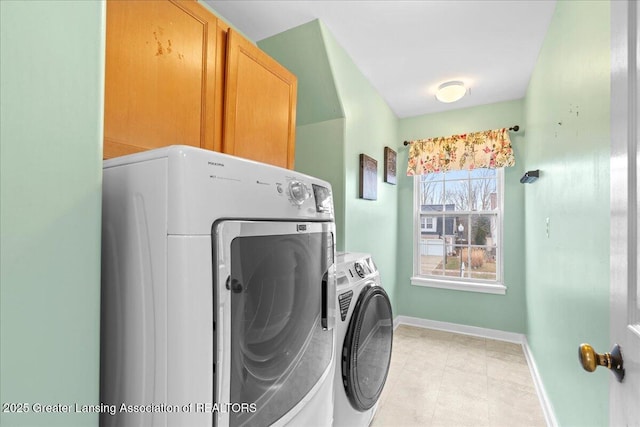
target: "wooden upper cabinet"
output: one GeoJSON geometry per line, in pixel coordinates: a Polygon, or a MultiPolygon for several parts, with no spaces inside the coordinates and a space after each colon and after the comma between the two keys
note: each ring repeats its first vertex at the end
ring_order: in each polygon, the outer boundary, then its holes
{"type": "Polygon", "coordinates": [[[228,25],[194,0],[107,0],[107,13],[104,140],[104,159],[170,145],[189,145],[222,152],[292,169],[294,160],[297,81],[295,76],[249,41],[230,29],[228,25]]]}
{"type": "Polygon", "coordinates": [[[104,133],[104,157],[108,158],[168,145],[181,144],[221,150],[222,131],[215,129],[216,114],[221,117],[222,95],[222,72],[216,72],[217,37],[219,30],[216,17],[196,2],[165,0],[124,1],[110,0],[107,4],[107,26],[104,133]]]}
{"type": "Polygon", "coordinates": [[[223,151],[233,155],[292,169],[294,163],[297,79],[293,74],[257,47],[229,28],[227,38],[224,126],[223,151]]]}

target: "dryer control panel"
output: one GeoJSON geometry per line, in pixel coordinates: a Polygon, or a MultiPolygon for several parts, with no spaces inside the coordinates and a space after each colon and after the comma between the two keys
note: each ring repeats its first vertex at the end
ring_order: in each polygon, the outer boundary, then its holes
{"type": "Polygon", "coordinates": [[[106,160],[103,165],[104,170],[125,170],[117,173],[130,181],[149,183],[163,183],[167,187],[163,192],[167,209],[167,235],[209,235],[213,223],[220,218],[235,218],[265,220],[309,220],[327,222],[334,221],[332,192],[330,183],[298,172],[211,151],[188,146],[171,146],[106,160]]]}

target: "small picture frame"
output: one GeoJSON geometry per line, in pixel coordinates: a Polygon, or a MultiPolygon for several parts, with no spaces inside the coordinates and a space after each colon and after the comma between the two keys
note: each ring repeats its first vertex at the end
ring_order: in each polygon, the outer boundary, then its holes
{"type": "Polygon", "coordinates": [[[384,162],[385,166],[384,171],[384,182],[394,185],[398,184],[397,183],[396,172],[396,152],[388,147],[384,147],[384,162]]]}
{"type": "Polygon", "coordinates": [[[359,197],[368,200],[377,200],[377,161],[365,154],[360,154],[359,183],[359,197]]]}

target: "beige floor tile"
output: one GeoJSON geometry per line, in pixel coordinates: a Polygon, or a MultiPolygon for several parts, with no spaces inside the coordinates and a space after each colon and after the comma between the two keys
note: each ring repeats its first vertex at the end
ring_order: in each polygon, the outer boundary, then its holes
{"type": "Polygon", "coordinates": [[[521,385],[506,381],[500,381],[489,377],[489,418],[492,426],[537,426],[544,427],[546,424],[539,400],[534,388],[525,385],[521,385]]]}
{"type": "Polygon", "coordinates": [[[437,392],[440,387],[443,380],[444,370],[442,367],[432,366],[427,365],[421,370],[415,370],[410,366],[406,365],[404,369],[397,375],[397,380],[400,390],[395,391],[399,394],[401,394],[406,391],[415,394],[430,393],[433,391],[437,392]]]}
{"type": "Polygon", "coordinates": [[[486,345],[487,339],[480,337],[473,336],[469,335],[457,334],[453,334],[451,341],[453,346],[459,346],[477,348],[482,349],[486,351],[486,345]]]}
{"type": "Polygon", "coordinates": [[[421,333],[421,337],[429,338],[433,340],[443,341],[444,342],[448,342],[452,341],[456,334],[449,332],[432,329],[428,329],[424,328],[421,333]]]}
{"type": "Polygon", "coordinates": [[[419,378],[414,377],[410,379],[404,378],[398,381],[386,391],[385,401],[379,406],[376,416],[377,422],[372,425],[388,425],[392,426],[401,425],[429,425],[435,407],[439,385],[439,378],[430,378],[426,373],[419,378]]]}
{"type": "Polygon", "coordinates": [[[391,367],[379,406],[371,425],[375,427],[394,427],[433,426],[450,427],[479,426],[540,427],[545,425],[544,417],[521,345],[512,343],[440,331],[401,325],[395,330],[391,367]]]}
{"type": "Polygon", "coordinates": [[[508,353],[489,350],[487,350],[487,357],[502,360],[506,362],[516,363],[522,365],[528,366],[527,363],[526,358],[523,353],[517,354],[508,353]]]}
{"type": "Polygon", "coordinates": [[[394,331],[394,335],[400,336],[413,337],[421,337],[423,328],[421,328],[405,325],[399,325],[394,331]]]}
{"type": "Polygon", "coordinates": [[[431,420],[432,416],[417,408],[410,408],[410,409],[395,407],[390,405],[386,405],[377,411],[371,424],[372,427],[385,427],[389,426],[398,427],[429,427],[431,424],[431,420]]]}
{"type": "Polygon", "coordinates": [[[485,349],[464,346],[466,347],[452,347],[449,351],[446,364],[447,367],[451,367],[464,372],[479,374],[486,376],[487,374],[487,359],[485,349]]]}
{"type": "Polygon", "coordinates": [[[487,351],[491,351],[503,353],[507,353],[517,355],[522,355],[523,353],[522,345],[521,344],[489,339],[486,342],[487,351]]]}
{"type": "Polygon", "coordinates": [[[458,393],[441,390],[438,396],[435,409],[432,420],[432,426],[489,426],[489,404],[487,399],[477,396],[472,397],[458,393]]]}
{"type": "Polygon", "coordinates": [[[401,335],[395,335],[392,344],[392,353],[395,353],[397,349],[399,352],[408,353],[413,353],[417,349],[425,345],[421,337],[417,337],[401,335]]]}
{"type": "Polygon", "coordinates": [[[528,404],[532,397],[536,399],[532,399],[537,405],[539,403],[535,388],[532,384],[519,384],[508,381],[505,381],[489,377],[487,386],[488,390],[488,399],[509,406],[518,406],[518,404],[524,402],[528,404]]]}
{"type": "Polygon", "coordinates": [[[407,362],[407,367],[414,366],[414,367],[437,366],[442,369],[446,366],[449,355],[449,347],[438,345],[430,345],[426,344],[423,346],[417,346],[411,354],[411,356],[407,362]]]}
{"type": "Polygon", "coordinates": [[[487,357],[487,373],[489,377],[522,385],[533,386],[533,383],[528,365],[517,362],[493,358],[494,357],[487,357]]]}
{"type": "Polygon", "coordinates": [[[448,366],[445,369],[441,384],[439,398],[443,396],[447,397],[454,395],[461,398],[465,398],[471,400],[482,399],[486,400],[488,395],[488,377],[484,374],[472,373],[448,366]]]}

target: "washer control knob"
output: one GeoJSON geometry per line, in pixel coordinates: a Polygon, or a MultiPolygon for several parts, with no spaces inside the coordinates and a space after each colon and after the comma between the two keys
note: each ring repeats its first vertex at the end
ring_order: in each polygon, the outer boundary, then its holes
{"type": "Polygon", "coordinates": [[[356,272],[360,278],[364,278],[365,276],[365,271],[362,265],[358,262],[357,261],[354,265],[354,268],[356,272]]]}
{"type": "Polygon", "coordinates": [[[300,205],[311,196],[305,184],[299,181],[291,181],[288,188],[289,194],[293,203],[299,205],[300,205]]]}

